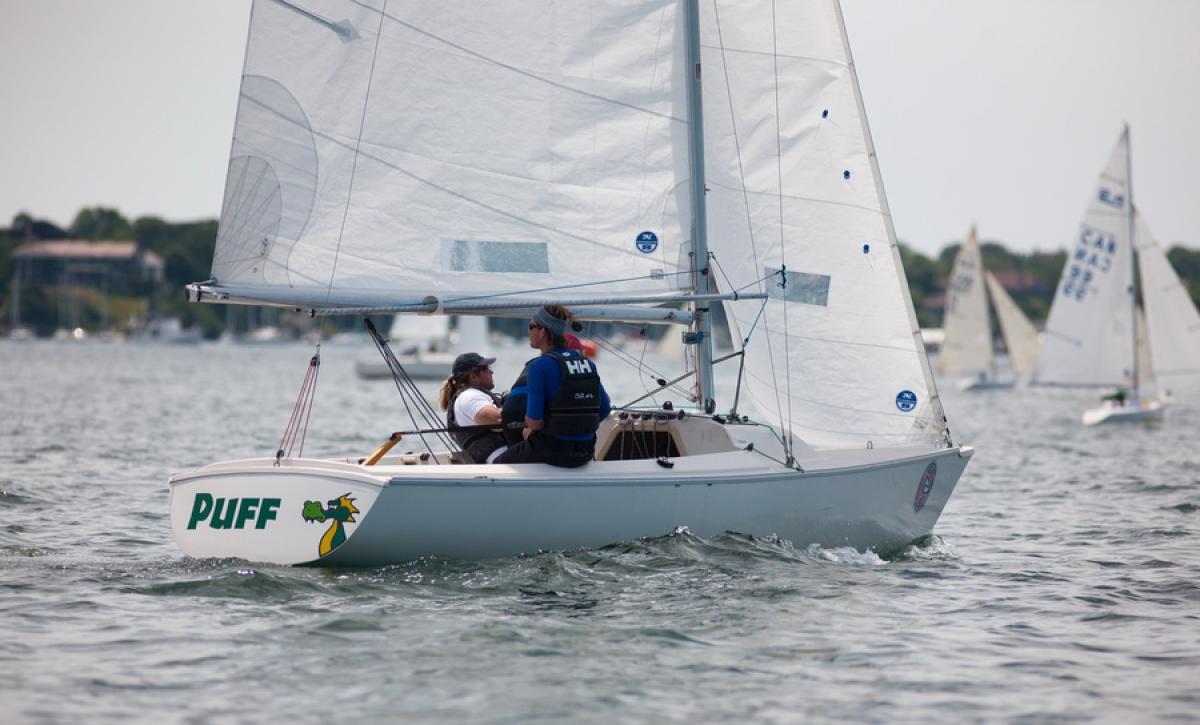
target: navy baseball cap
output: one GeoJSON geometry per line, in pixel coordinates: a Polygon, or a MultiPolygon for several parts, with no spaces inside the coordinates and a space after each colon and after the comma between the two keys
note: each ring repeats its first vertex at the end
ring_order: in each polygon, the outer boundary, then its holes
{"type": "Polygon", "coordinates": [[[455,375],[469,372],[469,371],[486,367],[495,362],[496,358],[488,357],[484,357],[474,352],[460,354],[454,361],[452,371],[455,375]]]}

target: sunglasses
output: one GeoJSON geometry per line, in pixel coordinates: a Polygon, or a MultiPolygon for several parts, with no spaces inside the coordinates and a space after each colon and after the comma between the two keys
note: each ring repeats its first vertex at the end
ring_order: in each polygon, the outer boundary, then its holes
{"type": "Polygon", "coordinates": [[[540,329],[547,329],[542,326],[536,323],[532,322],[530,322],[528,326],[529,330],[540,329]]]}

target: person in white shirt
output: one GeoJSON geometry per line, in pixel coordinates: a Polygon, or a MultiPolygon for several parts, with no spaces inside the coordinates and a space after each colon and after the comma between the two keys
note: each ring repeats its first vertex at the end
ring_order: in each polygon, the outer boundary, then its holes
{"type": "Polygon", "coordinates": [[[494,387],[493,371],[490,366],[495,362],[495,358],[486,358],[472,351],[458,356],[453,365],[451,373],[442,384],[439,393],[440,407],[447,412],[447,427],[467,458],[468,463],[490,462],[505,448],[505,441],[500,428],[490,429],[473,427],[495,424],[499,426],[501,419],[500,399],[491,392],[494,387]]]}

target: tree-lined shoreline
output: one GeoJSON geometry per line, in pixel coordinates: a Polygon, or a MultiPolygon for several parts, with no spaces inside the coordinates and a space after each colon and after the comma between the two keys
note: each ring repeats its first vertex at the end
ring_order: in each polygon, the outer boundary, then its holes
{"type": "MultiPolygon", "coordinates": [[[[226,328],[226,319],[218,306],[187,304],[181,292],[183,285],[208,278],[218,223],[216,219],[174,222],[155,216],[144,216],[129,220],[116,209],[90,206],[79,211],[70,225],[64,228],[26,212],[16,215],[8,227],[0,229],[0,329],[8,329],[14,301],[14,251],[25,242],[62,240],[135,242],[139,251],[151,252],[163,260],[163,280],[153,285],[136,285],[123,294],[106,294],[104,315],[96,311],[97,295],[83,295],[77,290],[71,292],[80,315],[80,325],[89,331],[124,330],[131,320],[152,317],[176,317],[186,325],[202,327],[206,337],[218,337],[226,328]]],[[[1008,250],[1000,240],[981,241],[984,266],[999,277],[1020,307],[1039,326],[1045,320],[1066,256],[1066,251],[1019,253],[1008,250]]],[[[921,327],[940,327],[945,285],[959,242],[949,243],[933,258],[900,243],[900,252],[921,327]]],[[[58,285],[23,285],[20,296],[19,321],[44,336],[60,325],[61,297],[69,292],[58,285]]],[[[1168,257],[1189,290],[1193,300],[1200,300],[1200,250],[1168,244],[1168,257]]]]}

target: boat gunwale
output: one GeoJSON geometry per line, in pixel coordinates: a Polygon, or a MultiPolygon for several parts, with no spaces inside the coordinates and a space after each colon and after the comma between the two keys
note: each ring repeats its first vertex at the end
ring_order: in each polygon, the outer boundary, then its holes
{"type": "MultiPolygon", "coordinates": [[[[858,464],[826,467],[786,468],[781,464],[766,462],[784,470],[749,472],[743,469],[703,473],[662,469],[659,476],[647,478],[643,470],[631,471],[624,475],[588,476],[571,477],[570,473],[581,469],[561,469],[538,464],[513,464],[542,466],[539,471],[549,471],[556,475],[528,478],[502,477],[477,474],[477,470],[495,469],[495,464],[454,465],[453,469],[469,476],[433,477],[414,469],[431,467],[406,465],[379,467],[384,473],[375,474],[364,471],[362,465],[324,459],[297,459],[305,464],[274,466],[274,459],[249,459],[212,464],[204,468],[173,474],[169,481],[170,487],[200,478],[218,478],[254,475],[278,475],[282,473],[306,477],[327,478],[334,474],[350,482],[377,487],[381,490],[391,487],[532,487],[536,488],[638,486],[681,486],[777,483],[800,477],[833,477],[856,474],[918,460],[942,458],[952,454],[968,459],[974,455],[974,447],[961,445],[954,447],[922,452],[917,454],[858,464]],[[393,475],[389,469],[411,470],[412,477],[393,475]]],[[[688,457],[717,456],[753,452],[742,450],[688,457]]],[[[598,461],[593,463],[631,463],[598,461]]]]}

